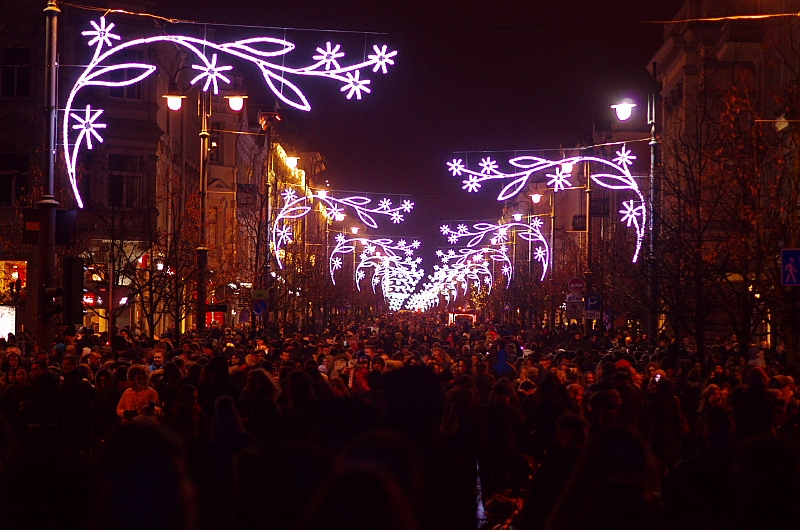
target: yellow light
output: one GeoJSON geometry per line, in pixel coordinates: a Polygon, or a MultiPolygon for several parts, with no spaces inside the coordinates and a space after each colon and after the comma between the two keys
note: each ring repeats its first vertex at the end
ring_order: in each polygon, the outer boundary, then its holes
{"type": "Polygon", "coordinates": [[[285,159],[286,164],[288,167],[293,169],[297,167],[299,159],[298,157],[291,157],[287,156],[285,159]]]}
{"type": "Polygon", "coordinates": [[[321,199],[325,199],[327,196],[327,190],[322,189],[324,190],[320,190],[317,192],[317,196],[321,199]]]}

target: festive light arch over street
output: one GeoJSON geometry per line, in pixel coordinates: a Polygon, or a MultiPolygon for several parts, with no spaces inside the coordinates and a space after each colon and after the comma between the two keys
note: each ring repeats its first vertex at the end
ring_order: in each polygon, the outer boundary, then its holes
{"type": "MultiPolygon", "coordinates": [[[[504,224],[482,223],[474,223],[471,228],[464,224],[458,224],[455,230],[446,225],[439,227],[442,234],[447,237],[450,244],[456,244],[469,237],[466,247],[474,248],[483,243],[487,237],[492,245],[503,245],[513,237],[513,230],[517,229],[516,234],[524,240],[542,244],[537,247],[532,257],[542,264],[542,273],[539,281],[543,281],[547,273],[551,257],[551,250],[546,239],[541,232],[543,221],[538,217],[534,217],[529,224],[518,222],[513,222],[504,224]]],[[[509,280],[513,274],[513,264],[509,280]]]]}
{"type": "Polygon", "coordinates": [[[322,211],[325,216],[336,221],[344,221],[347,210],[353,210],[359,219],[367,226],[374,229],[379,228],[375,217],[384,216],[390,219],[392,223],[398,224],[404,221],[405,215],[413,210],[414,204],[411,200],[407,199],[402,200],[399,205],[394,205],[390,198],[382,198],[375,206],[371,198],[359,195],[355,195],[338,198],[331,195],[325,190],[319,191],[315,194],[308,194],[298,195],[293,188],[288,188],[282,193],[283,201],[283,206],[276,216],[272,229],[272,240],[275,246],[274,252],[278,266],[283,269],[283,264],[280,258],[280,249],[285,245],[291,243],[293,238],[291,222],[308,214],[313,208],[312,204],[314,199],[318,200],[322,211]]]}
{"type": "Polygon", "coordinates": [[[339,61],[345,56],[339,44],[326,43],[325,48],[318,47],[309,65],[294,67],[284,65],[285,57],[295,49],[295,44],[283,39],[268,37],[259,37],[219,43],[199,38],[174,35],[162,35],[125,41],[113,32],[115,25],[103,16],[96,22],[91,20],[92,30],[83,31],[82,35],[89,38],[88,45],[94,48],[93,56],[73,86],[66,103],[62,125],[62,137],[68,175],[72,189],[79,207],[83,208],[83,201],[79,192],[76,174],[78,155],[82,147],[93,149],[92,140],[104,141],[98,130],[107,126],[98,120],[104,111],[87,105],[84,109],[73,109],[73,104],[80,89],[90,86],[124,87],[140,82],[156,71],[157,65],[125,62],[108,65],[117,53],[137,46],[163,42],[172,43],[190,51],[199,61],[191,67],[197,73],[191,80],[192,85],[202,83],[202,90],[218,93],[220,83],[230,84],[233,66],[225,63],[225,57],[230,56],[256,64],[266,84],[276,97],[285,104],[304,111],[311,111],[311,105],[300,87],[287,78],[296,76],[325,78],[341,83],[340,89],[347,99],[361,99],[363,94],[371,92],[369,79],[361,77],[362,72],[372,67],[372,73],[387,73],[389,66],[394,64],[395,51],[389,51],[386,45],[373,45],[373,54],[368,54],[366,60],[343,66],[339,61]],[[113,74],[124,71],[139,72],[126,80],[112,81],[113,74]]]}
{"type": "Polygon", "coordinates": [[[400,310],[424,275],[424,270],[417,268],[423,260],[419,257],[414,257],[414,253],[421,245],[417,239],[409,243],[402,239],[396,242],[392,239],[384,238],[371,239],[364,237],[349,238],[343,234],[336,234],[336,246],[330,251],[329,268],[331,279],[335,285],[335,272],[343,268],[343,256],[357,252],[359,244],[361,249],[355,268],[355,281],[357,288],[361,291],[361,283],[366,279],[368,270],[372,269],[371,285],[374,293],[379,284],[392,312],[400,310]]]}
{"type": "Polygon", "coordinates": [[[429,281],[424,284],[422,290],[410,297],[407,305],[409,309],[422,311],[433,308],[441,302],[443,296],[446,303],[456,300],[460,291],[466,296],[470,287],[478,289],[485,286],[490,293],[494,283],[492,268],[493,262],[499,262],[502,266],[502,275],[506,277],[506,287],[510,285],[513,267],[506,245],[494,247],[450,249],[446,251],[439,249],[436,253],[441,261],[441,265],[435,265],[433,274],[428,276],[429,281]]]}
{"type": "Polygon", "coordinates": [[[478,165],[481,169],[472,169],[466,166],[463,159],[455,159],[447,163],[449,171],[456,177],[464,177],[462,189],[471,192],[478,192],[484,182],[495,180],[510,181],[503,188],[497,198],[498,201],[505,201],[519,194],[536,174],[544,172],[546,184],[556,193],[571,188],[572,167],[583,162],[598,165],[607,171],[591,174],[591,181],[604,188],[616,190],[629,190],[635,194],[635,198],[622,203],[623,209],[618,212],[623,215],[619,221],[635,228],[637,239],[632,261],[637,263],[645,233],[647,211],[645,199],[629,169],[635,158],[624,144],[613,161],[591,156],[574,156],[555,161],[533,156],[520,156],[508,159],[508,164],[516,169],[508,173],[501,171],[497,161],[490,157],[483,157],[478,165]]]}

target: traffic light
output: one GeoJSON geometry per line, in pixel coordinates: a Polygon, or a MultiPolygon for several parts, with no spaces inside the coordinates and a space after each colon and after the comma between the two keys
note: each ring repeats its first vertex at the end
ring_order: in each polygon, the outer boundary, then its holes
{"type": "Polygon", "coordinates": [[[41,313],[47,320],[51,319],[57,315],[62,313],[63,308],[59,299],[63,293],[62,289],[59,287],[48,287],[44,289],[43,305],[44,304],[43,310],[41,313]]]}
{"type": "Polygon", "coordinates": [[[63,324],[82,324],[84,320],[83,302],[84,294],[84,260],[79,257],[64,256],[62,259],[62,279],[63,291],[64,313],[63,324]]]}

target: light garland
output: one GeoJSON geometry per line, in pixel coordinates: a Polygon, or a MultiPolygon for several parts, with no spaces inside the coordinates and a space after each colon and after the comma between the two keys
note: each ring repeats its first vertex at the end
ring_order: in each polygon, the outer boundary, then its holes
{"type": "Polygon", "coordinates": [[[203,83],[202,90],[218,93],[220,81],[229,85],[231,81],[226,72],[234,69],[232,65],[219,63],[223,53],[250,62],[258,67],[267,85],[276,97],[289,106],[306,111],[312,108],[300,88],[285,77],[292,76],[322,77],[343,83],[341,91],[346,93],[346,99],[361,99],[363,93],[370,93],[370,80],[361,78],[361,72],[371,67],[373,73],[387,73],[387,67],[394,64],[395,51],[388,51],[387,46],[373,45],[374,53],[367,55],[367,60],[344,66],[338,62],[344,55],[337,43],[334,47],[328,41],[325,48],[317,48],[318,55],[312,56],[313,64],[301,67],[288,67],[281,59],[295,49],[295,45],[283,39],[268,37],[257,37],[232,42],[218,43],[194,37],[166,35],[135,39],[115,45],[113,41],[122,41],[121,37],[113,32],[115,23],[107,23],[105,15],[97,22],[91,21],[93,30],[82,31],[82,35],[90,38],[87,45],[95,47],[93,57],[72,87],[65,107],[62,132],[67,171],[72,189],[79,207],[83,209],[83,202],[77,187],[76,167],[79,151],[85,139],[87,148],[92,149],[92,136],[99,142],[103,141],[97,130],[107,126],[97,121],[103,111],[86,106],[83,117],[73,111],[73,103],[79,91],[88,86],[126,87],[140,82],[156,71],[157,66],[144,63],[123,63],[105,66],[101,65],[118,52],[137,46],[163,42],[172,43],[187,49],[200,61],[191,68],[200,72],[191,80],[191,84],[203,83]],[[110,74],[126,70],[138,71],[138,75],[126,80],[114,81],[109,79],[110,74]],[[274,58],[281,58],[280,62],[274,62],[274,58]]]}
{"type": "Polygon", "coordinates": [[[455,230],[446,225],[439,227],[442,234],[448,238],[448,242],[454,245],[469,237],[466,247],[473,248],[481,244],[488,238],[492,245],[501,245],[509,241],[509,230],[518,229],[516,233],[523,240],[540,243],[542,246],[537,247],[532,258],[542,263],[542,273],[539,281],[543,281],[546,276],[551,258],[551,250],[546,239],[541,232],[543,221],[538,217],[533,217],[529,224],[518,222],[513,222],[504,224],[482,223],[473,224],[471,228],[464,224],[458,224],[455,230]]]}
{"type": "Polygon", "coordinates": [[[604,188],[616,190],[629,190],[635,193],[638,200],[634,199],[623,202],[622,217],[619,221],[635,228],[637,239],[632,261],[636,264],[645,234],[647,210],[645,199],[630,171],[630,167],[636,158],[624,144],[612,161],[592,156],[573,156],[558,160],[551,160],[533,156],[520,156],[509,159],[508,163],[518,170],[510,173],[500,172],[497,161],[489,157],[482,158],[478,170],[468,168],[462,159],[455,159],[447,163],[449,171],[455,176],[464,177],[462,189],[471,192],[477,192],[485,181],[500,180],[511,180],[503,188],[497,197],[497,201],[504,201],[517,195],[536,173],[552,170],[545,174],[547,184],[555,193],[571,188],[571,168],[582,162],[594,163],[606,168],[610,171],[591,174],[591,181],[604,188]]]}
{"type": "Polygon", "coordinates": [[[414,203],[406,198],[398,206],[394,206],[391,199],[385,198],[381,199],[376,206],[372,204],[372,199],[364,196],[356,195],[339,198],[330,195],[326,190],[320,191],[313,195],[298,195],[293,188],[288,188],[281,193],[284,204],[276,216],[272,229],[272,239],[274,243],[276,260],[279,267],[283,269],[283,264],[279,257],[279,250],[283,245],[291,243],[293,237],[290,220],[302,218],[312,210],[310,204],[313,199],[319,200],[322,205],[324,216],[339,221],[344,220],[345,212],[349,209],[353,210],[361,221],[371,228],[376,229],[378,225],[375,216],[387,216],[395,225],[404,221],[404,214],[413,211],[414,203]]]}
{"type": "Polygon", "coordinates": [[[422,290],[410,297],[406,307],[412,310],[424,311],[441,303],[443,297],[446,304],[456,300],[461,291],[465,296],[471,287],[477,289],[485,286],[490,294],[494,281],[491,264],[496,261],[502,263],[502,275],[506,277],[506,287],[510,285],[513,268],[506,246],[502,245],[498,247],[472,248],[463,248],[456,252],[453,248],[446,251],[439,249],[436,253],[442,263],[433,267],[433,274],[428,276],[429,281],[423,285],[422,290]]]}
{"type": "Polygon", "coordinates": [[[329,272],[332,281],[335,285],[335,272],[343,267],[342,256],[355,252],[360,244],[361,250],[354,274],[357,288],[361,291],[361,283],[366,279],[368,270],[373,269],[371,281],[373,293],[380,284],[383,295],[392,311],[400,310],[405,302],[414,291],[417,285],[424,275],[424,271],[418,268],[422,261],[421,257],[414,257],[414,253],[420,246],[418,239],[409,243],[404,240],[395,241],[391,239],[383,238],[370,239],[363,237],[349,238],[343,234],[337,234],[336,239],[336,246],[331,250],[329,260],[329,272]]]}

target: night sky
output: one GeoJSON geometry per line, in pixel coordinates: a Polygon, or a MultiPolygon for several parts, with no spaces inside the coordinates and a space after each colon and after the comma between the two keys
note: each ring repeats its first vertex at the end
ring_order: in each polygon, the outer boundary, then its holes
{"type": "MultiPolygon", "coordinates": [[[[397,230],[380,228],[381,234],[419,237],[423,241],[424,257],[447,243],[437,230],[444,220],[498,218],[502,207],[495,201],[498,189],[486,186],[476,195],[461,190],[461,179],[450,176],[445,165],[458,151],[525,150],[570,146],[590,140],[594,121],[612,119],[611,104],[628,95],[645,106],[649,73],[644,69],[662,42],[663,25],[634,23],[647,20],[671,20],[682,4],[681,0],[651,1],[632,0],[540,2],[486,1],[410,1],[393,3],[360,1],[222,2],[157,2],[157,13],[217,23],[280,27],[385,32],[381,35],[287,31],[285,37],[299,45],[290,57],[305,60],[327,41],[339,42],[348,54],[341,63],[362,59],[365,47],[371,54],[372,44],[385,43],[400,52],[387,75],[369,73],[372,92],[360,101],[346,100],[336,83],[305,79],[299,80],[313,108],[305,118],[310,136],[310,148],[324,154],[332,189],[411,194],[418,207],[397,230]]],[[[284,36],[280,33],[241,28],[242,34],[284,36]]],[[[433,265],[426,259],[426,270],[433,265]]]]}

